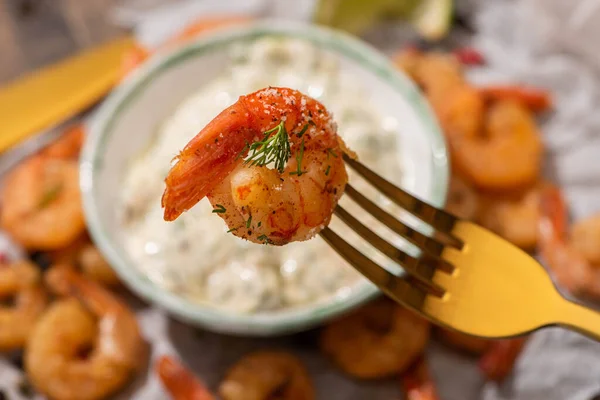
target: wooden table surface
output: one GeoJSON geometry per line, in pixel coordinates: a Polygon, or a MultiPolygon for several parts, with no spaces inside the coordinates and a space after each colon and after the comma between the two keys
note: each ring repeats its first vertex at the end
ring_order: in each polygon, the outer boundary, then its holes
{"type": "Polygon", "coordinates": [[[84,49],[117,36],[121,29],[111,24],[107,16],[110,9],[119,0],[0,0],[0,85],[38,67],[46,65],[84,49]]]}

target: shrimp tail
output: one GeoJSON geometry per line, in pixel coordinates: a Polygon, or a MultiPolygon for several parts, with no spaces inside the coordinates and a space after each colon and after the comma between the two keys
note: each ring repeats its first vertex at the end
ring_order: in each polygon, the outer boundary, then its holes
{"type": "Polygon", "coordinates": [[[435,385],[430,375],[427,363],[424,358],[420,358],[401,378],[401,382],[405,392],[407,400],[438,400],[439,398],[435,388],[435,385]]]}
{"type": "Polygon", "coordinates": [[[481,89],[480,91],[484,98],[491,100],[510,100],[519,102],[534,112],[539,113],[550,110],[553,106],[552,98],[549,92],[545,90],[531,87],[517,86],[488,86],[481,89]]]}
{"type": "Polygon", "coordinates": [[[486,378],[493,381],[500,382],[506,378],[510,373],[528,338],[529,337],[519,337],[510,339],[500,340],[492,342],[488,349],[481,358],[479,364],[480,369],[486,378]]]}
{"type": "Polygon", "coordinates": [[[172,221],[203,198],[242,162],[243,153],[256,136],[256,131],[252,129],[254,117],[243,101],[239,101],[223,111],[194,137],[185,147],[176,158],[176,163],[172,167],[165,181],[166,185],[161,201],[165,221],[172,221]]]}
{"type": "Polygon", "coordinates": [[[214,400],[215,398],[203,384],[181,364],[170,357],[166,356],[161,356],[156,364],[156,370],[163,384],[174,400],[214,400]]]}

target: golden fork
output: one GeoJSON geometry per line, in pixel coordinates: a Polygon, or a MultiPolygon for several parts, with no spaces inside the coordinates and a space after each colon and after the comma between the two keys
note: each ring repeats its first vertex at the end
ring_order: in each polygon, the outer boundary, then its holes
{"type": "Polygon", "coordinates": [[[600,341],[600,314],[592,310],[563,298],[542,266],[530,255],[493,233],[473,223],[459,219],[418,199],[382,178],[357,161],[345,157],[346,163],[395,203],[434,228],[436,234],[428,236],[404,224],[369,200],[350,185],[346,187],[346,194],[378,220],[421,250],[420,257],[412,257],[380,237],[338,205],[334,213],[364,239],[408,272],[405,276],[396,276],[374,262],[350,245],[328,227],[320,234],[334,250],[392,299],[424,316],[435,324],[480,337],[501,338],[522,335],[543,327],[558,325],[576,330],[600,341]]]}

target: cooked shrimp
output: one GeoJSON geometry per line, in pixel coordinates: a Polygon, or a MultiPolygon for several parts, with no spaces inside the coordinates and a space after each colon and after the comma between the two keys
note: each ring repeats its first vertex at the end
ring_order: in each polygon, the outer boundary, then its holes
{"type": "Polygon", "coordinates": [[[403,388],[406,394],[406,400],[438,400],[439,398],[427,364],[424,358],[420,358],[401,378],[403,388]]]}
{"type": "Polygon", "coordinates": [[[85,137],[84,129],[85,129],[83,124],[79,123],[70,127],[55,141],[42,150],[41,154],[50,157],[66,159],[78,159],[85,137]]]}
{"type": "Polygon", "coordinates": [[[207,195],[217,214],[224,219],[235,235],[255,242],[281,245],[290,242],[310,239],[329,223],[333,211],[345,188],[347,176],[342,156],[343,147],[336,132],[336,126],[323,104],[294,90],[285,88],[267,88],[242,97],[233,105],[222,112],[189,142],[177,158],[166,179],[166,188],[162,198],[165,220],[173,220],[207,195]]]}
{"type": "Polygon", "coordinates": [[[352,314],[332,323],[324,329],[321,338],[321,348],[342,370],[352,376],[365,379],[380,378],[403,372],[424,350],[429,338],[429,324],[413,313],[384,299],[370,304],[352,314]]]}
{"type": "Polygon", "coordinates": [[[532,115],[526,108],[518,103],[510,101],[500,101],[490,105],[486,117],[486,125],[484,131],[475,136],[466,133],[447,135],[453,156],[453,160],[458,172],[477,186],[485,189],[500,190],[522,187],[535,182],[539,178],[542,163],[543,147],[539,133],[532,115]]]}
{"type": "Polygon", "coordinates": [[[494,340],[480,360],[479,366],[485,377],[490,380],[499,382],[503,380],[510,374],[513,369],[514,365],[524,346],[528,337],[515,338],[499,340],[494,340]]]}
{"type": "Polygon", "coordinates": [[[595,217],[579,222],[574,226],[570,236],[567,227],[568,219],[566,203],[559,189],[555,187],[548,187],[542,192],[541,205],[541,214],[539,226],[539,248],[541,255],[554,275],[559,284],[572,293],[596,298],[600,297],[600,263],[596,262],[597,251],[591,242],[598,235],[599,225],[599,218],[595,217]]]}
{"type": "Polygon", "coordinates": [[[476,135],[481,131],[484,122],[485,104],[483,96],[474,88],[469,85],[464,78],[461,65],[455,56],[436,52],[424,53],[410,49],[401,53],[396,59],[396,64],[408,74],[423,91],[431,104],[440,121],[446,135],[454,135],[459,134],[471,137],[476,135]]]}
{"type": "Polygon", "coordinates": [[[311,400],[315,398],[314,388],[306,370],[300,361],[291,354],[277,351],[260,351],[247,355],[237,362],[228,372],[219,386],[218,392],[223,400],[265,400],[270,399],[293,400],[311,400]]]}
{"type": "Polygon", "coordinates": [[[156,369],[161,381],[169,393],[172,400],[214,400],[215,398],[208,390],[203,383],[198,380],[194,375],[181,364],[169,356],[161,356],[156,363],[156,369]]]}
{"type": "Polygon", "coordinates": [[[64,286],[72,296],[56,302],[44,313],[36,325],[29,339],[25,352],[25,369],[33,384],[38,390],[54,400],[68,400],[101,399],[115,392],[124,386],[142,365],[145,359],[145,345],[134,314],[118,299],[101,287],[70,270],[66,269],[61,271],[64,286]]]}
{"type": "Polygon", "coordinates": [[[11,306],[0,306],[0,351],[7,351],[22,348],[30,334],[33,327],[46,306],[47,302],[47,297],[41,283],[39,270],[33,265],[25,261],[21,261],[11,264],[0,264],[0,300],[13,299],[11,306]]]}
{"type": "Polygon", "coordinates": [[[482,197],[482,204],[479,215],[477,219],[481,225],[493,231],[508,240],[512,243],[526,250],[531,250],[536,246],[538,238],[538,227],[540,215],[540,194],[541,186],[537,185],[523,192],[519,192],[512,194],[497,195],[490,194],[482,197]]]}
{"type": "Polygon", "coordinates": [[[446,210],[460,218],[472,220],[478,215],[478,211],[480,206],[479,195],[476,191],[461,178],[455,175],[452,175],[450,183],[446,206],[446,210]]]}
{"type": "Polygon", "coordinates": [[[78,183],[78,169],[77,162],[73,160],[66,160],[37,155],[27,160],[18,166],[7,176],[2,193],[2,206],[0,210],[0,221],[2,226],[15,240],[28,249],[35,250],[49,250],[64,247],[77,238],[84,231],[85,226],[78,183]]]}
{"type": "Polygon", "coordinates": [[[442,340],[452,346],[469,353],[474,354],[482,354],[490,346],[491,340],[468,335],[457,331],[446,329],[439,330],[442,340]]]}

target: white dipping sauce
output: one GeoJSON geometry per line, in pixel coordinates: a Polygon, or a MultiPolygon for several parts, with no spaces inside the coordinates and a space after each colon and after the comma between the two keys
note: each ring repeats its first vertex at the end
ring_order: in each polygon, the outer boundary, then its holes
{"type": "MultiPolygon", "coordinates": [[[[221,111],[236,101],[238,97],[268,86],[281,86],[294,88],[319,100],[332,112],[340,134],[350,148],[356,151],[361,161],[396,184],[400,183],[400,164],[397,137],[398,122],[394,117],[382,115],[366,101],[363,89],[355,77],[340,70],[335,58],[307,42],[285,38],[265,38],[231,49],[231,66],[217,79],[203,87],[180,105],[158,129],[158,135],[149,148],[132,163],[123,186],[122,199],[126,247],[135,264],[155,283],[192,301],[239,313],[251,313],[300,306],[348,294],[363,278],[318,237],[306,242],[293,243],[282,247],[255,244],[238,238],[228,232],[224,221],[213,213],[210,203],[205,199],[173,222],[164,222],[160,199],[164,189],[164,180],[173,158],[186,143],[221,111]]],[[[388,262],[386,258],[367,245],[335,217],[329,227],[381,264],[388,262]]],[[[352,185],[387,208],[392,209],[388,201],[373,194],[375,190],[348,169],[352,185]]],[[[365,212],[346,197],[342,197],[340,204],[373,230],[374,221],[364,216],[365,212]]],[[[391,237],[386,228],[377,227],[385,238],[391,237]]]]}

